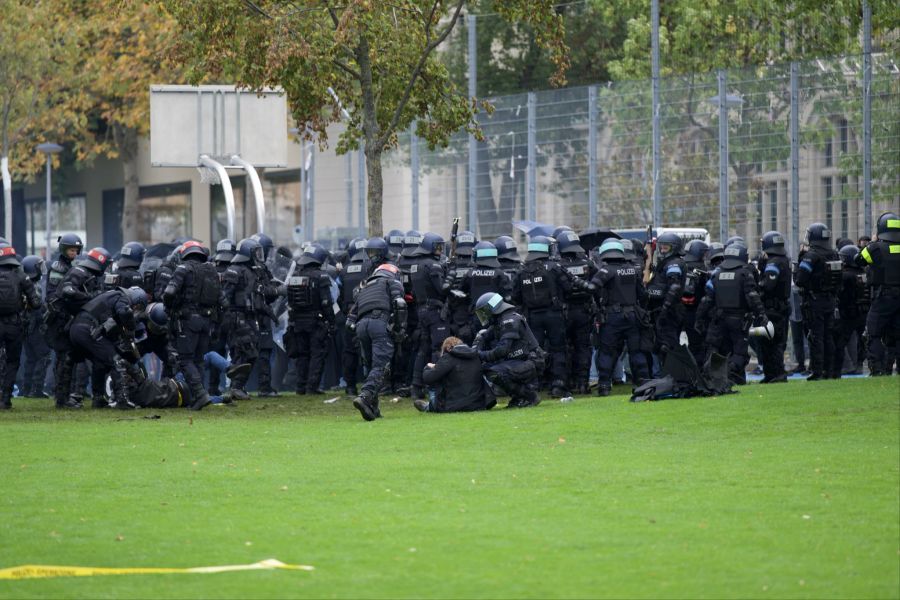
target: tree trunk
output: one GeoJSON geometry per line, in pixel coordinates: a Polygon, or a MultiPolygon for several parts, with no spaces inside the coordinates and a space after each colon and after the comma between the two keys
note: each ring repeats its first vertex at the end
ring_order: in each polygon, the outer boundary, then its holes
{"type": "Polygon", "coordinates": [[[360,87],[363,100],[363,128],[365,143],[366,168],[368,179],[367,183],[368,235],[372,237],[379,237],[383,235],[383,221],[382,217],[383,199],[383,188],[382,157],[384,144],[380,139],[381,130],[377,120],[377,108],[374,90],[372,69],[368,41],[363,34],[360,39],[360,43],[356,50],[357,63],[359,67],[360,77],[360,87]]]}
{"type": "MultiPolygon", "coordinates": [[[[124,186],[124,194],[122,218],[122,226],[123,242],[137,241],[138,233],[138,206],[140,181],[139,181],[137,157],[138,153],[138,136],[136,130],[129,128],[120,128],[117,137],[120,155],[123,164],[124,186]]],[[[108,249],[113,252],[117,249],[108,249]]]]}
{"type": "Polygon", "coordinates": [[[376,147],[371,150],[367,147],[365,152],[366,160],[368,208],[368,237],[379,237],[383,235],[383,221],[382,217],[383,203],[382,148],[376,147]]]}

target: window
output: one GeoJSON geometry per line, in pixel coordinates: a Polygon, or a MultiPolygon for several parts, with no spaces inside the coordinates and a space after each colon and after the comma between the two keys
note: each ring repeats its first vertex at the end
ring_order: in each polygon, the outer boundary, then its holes
{"type": "Polygon", "coordinates": [[[774,181],[769,190],[769,201],[770,223],[770,230],[777,230],[778,224],[778,183],[774,181]]]}
{"type": "Polygon", "coordinates": [[[757,194],[756,203],[756,222],[757,238],[761,238],[763,233],[763,203],[764,191],[760,190],[757,194]]]}
{"type": "Polygon", "coordinates": [[[140,187],[137,221],[137,239],[149,245],[171,241],[176,238],[191,235],[191,182],[181,182],[179,183],[140,187]]]}
{"type": "Polygon", "coordinates": [[[825,162],[825,167],[832,167],[834,162],[833,157],[833,141],[831,137],[826,141],[824,154],[825,162]]]}
{"type": "Polygon", "coordinates": [[[848,151],[849,145],[849,129],[847,120],[842,118],[839,122],[840,152],[845,155],[848,151]]]}
{"type": "Polygon", "coordinates": [[[826,205],[826,225],[830,228],[832,228],[833,209],[833,194],[832,177],[824,177],[822,181],[824,189],[824,194],[826,205]]]}
{"type": "MultiPolygon", "coordinates": [[[[56,238],[64,233],[76,233],[86,244],[86,197],[82,194],[77,194],[62,198],[53,198],[52,202],[51,245],[51,252],[56,252],[56,238]]],[[[27,251],[23,254],[33,254],[43,256],[46,245],[46,198],[34,198],[26,200],[25,212],[26,218],[26,239],[27,251]]]]}

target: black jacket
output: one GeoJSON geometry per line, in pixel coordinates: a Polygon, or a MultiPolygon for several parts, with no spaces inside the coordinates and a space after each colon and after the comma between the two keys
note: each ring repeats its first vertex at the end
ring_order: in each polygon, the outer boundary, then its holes
{"type": "Polygon", "coordinates": [[[482,375],[482,366],[476,350],[464,344],[459,344],[442,355],[433,368],[425,368],[423,378],[425,385],[436,387],[436,412],[462,412],[482,410],[492,407],[496,403],[489,391],[482,375]]]}

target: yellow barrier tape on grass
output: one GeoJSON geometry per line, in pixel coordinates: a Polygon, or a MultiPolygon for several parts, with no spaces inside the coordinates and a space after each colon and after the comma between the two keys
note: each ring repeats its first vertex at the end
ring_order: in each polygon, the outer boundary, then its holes
{"type": "Polygon", "coordinates": [[[110,575],[153,574],[167,574],[171,573],[186,574],[208,574],[237,571],[260,570],[275,570],[273,569],[312,571],[315,567],[307,565],[292,565],[283,563],[276,559],[267,559],[259,562],[250,564],[185,568],[149,568],[145,567],[129,568],[114,568],[92,567],[37,565],[25,565],[0,569],[0,580],[9,579],[18,579],[64,577],[76,577],[110,575]]]}

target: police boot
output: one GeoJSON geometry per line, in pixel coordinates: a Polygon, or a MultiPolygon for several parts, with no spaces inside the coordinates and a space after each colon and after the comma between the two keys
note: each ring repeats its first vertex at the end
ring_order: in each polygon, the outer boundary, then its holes
{"type": "Polygon", "coordinates": [[[578,395],[588,395],[590,392],[589,384],[586,382],[582,382],[577,385],[575,393],[578,395]]]}
{"type": "Polygon", "coordinates": [[[597,395],[603,397],[609,396],[611,393],[611,386],[607,383],[605,384],[598,384],[597,395]]]}
{"type": "Polygon", "coordinates": [[[420,385],[413,384],[410,389],[413,399],[425,399],[425,389],[420,385]]]}
{"type": "Polygon", "coordinates": [[[280,396],[279,392],[273,389],[266,390],[262,390],[257,392],[257,397],[261,398],[265,398],[276,397],[280,396]]]}
{"type": "Polygon", "coordinates": [[[520,404],[520,408],[532,407],[537,406],[541,401],[540,397],[536,389],[530,387],[526,387],[523,391],[523,395],[520,404]]]}
{"type": "Polygon", "coordinates": [[[357,396],[358,394],[358,390],[356,385],[347,385],[345,388],[345,393],[349,396],[357,396]]]}
{"type": "Polygon", "coordinates": [[[560,398],[564,397],[568,395],[564,382],[560,380],[554,380],[551,384],[551,396],[555,398],[560,398]]]}
{"type": "Polygon", "coordinates": [[[252,364],[248,363],[244,363],[242,364],[231,364],[226,371],[226,375],[228,379],[233,381],[234,379],[248,376],[252,368],[252,364]]]}
{"type": "Polygon", "coordinates": [[[105,394],[99,393],[93,393],[92,398],[91,409],[102,409],[110,407],[108,400],[105,394]]]}
{"type": "Polygon", "coordinates": [[[189,410],[195,411],[199,411],[208,405],[212,403],[208,393],[202,385],[191,386],[191,388],[193,403],[188,406],[189,410]]]}
{"type": "Polygon", "coordinates": [[[124,367],[121,363],[117,363],[111,373],[112,380],[114,407],[120,410],[132,410],[136,408],[136,405],[130,402],[124,376],[124,367]]]}
{"type": "Polygon", "coordinates": [[[369,391],[365,390],[357,397],[353,400],[353,404],[360,413],[364,420],[369,421],[374,421],[380,415],[380,411],[378,410],[377,401],[369,391]]]}
{"type": "Polygon", "coordinates": [[[6,393],[4,389],[4,391],[0,397],[0,410],[8,410],[12,408],[11,397],[11,393],[6,393]]]}

